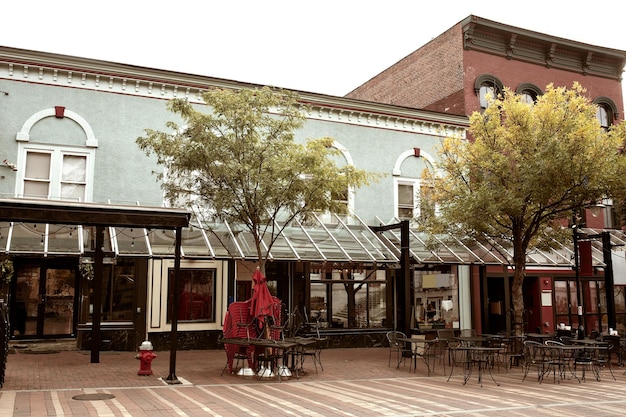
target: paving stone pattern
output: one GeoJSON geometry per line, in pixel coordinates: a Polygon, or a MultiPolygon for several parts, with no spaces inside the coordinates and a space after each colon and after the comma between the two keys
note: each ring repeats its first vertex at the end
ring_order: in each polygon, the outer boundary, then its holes
{"type": "Polygon", "coordinates": [[[176,375],[180,384],[170,385],[163,382],[169,373],[169,352],[156,352],[158,356],[152,363],[153,376],[138,376],[139,363],[134,352],[100,352],[100,363],[90,363],[90,352],[69,351],[60,346],[21,346],[8,355],[5,383],[0,392],[0,417],[13,416],[125,416],[404,416],[622,416],[626,407],[626,376],[622,368],[614,368],[617,381],[613,380],[607,370],[603,371],[601,381],[590,379],[580,383],[573,379],[554,384],[552,378],[541,383],[531,375],[522,383],[521,367],[494,369],[493,375],[501,386],[496,386],[487,375],[481,387],[475,375],[464,385],[461,371],[456,370],[449,382],[440,362],[435,363],[434,373],[428,376],[423,363],[418,363],[416,372],[410,372],[409,362],[398,369],[388,366],[388,349],[382,348],[327,349],[322,352],[323,371],[316,373],[312,363],[305,363],[306,374],[299,378],[283,378],[281,382],[274,378],[243,377],[230,374],[220,375],[225,364],[225,352],[220,350],[177,351],[176,375]],[[39,349],[40,353],[24,353],[39,349]]]}

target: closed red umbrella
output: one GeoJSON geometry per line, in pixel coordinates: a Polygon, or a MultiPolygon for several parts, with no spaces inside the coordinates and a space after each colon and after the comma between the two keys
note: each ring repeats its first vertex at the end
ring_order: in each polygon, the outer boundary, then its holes
{"type": "MultiPolygon", "coordinates": [[[[266,318],[270,317],[275,321],[279,319],[278,315],[280,311],[280,300],[272,296],[266,283],[266,279],[258,268],[257,269],[252,276],[254,284],[253,293],[251,300],[250,314],[257,319],[258,327],[262,329],[264,326],[266,318]]],[[[275,322],[274,324],[280,324],[275,322]]]]}

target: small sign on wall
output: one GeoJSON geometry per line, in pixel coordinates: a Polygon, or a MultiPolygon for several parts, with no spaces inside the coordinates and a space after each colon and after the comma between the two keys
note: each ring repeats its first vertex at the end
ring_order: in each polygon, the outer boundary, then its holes
{"type": "Polygon", "coordinates": [[[552,292],[549,290],[543,290],[541,294],[541,303],[542,307],[552,307],[552,292]]]}

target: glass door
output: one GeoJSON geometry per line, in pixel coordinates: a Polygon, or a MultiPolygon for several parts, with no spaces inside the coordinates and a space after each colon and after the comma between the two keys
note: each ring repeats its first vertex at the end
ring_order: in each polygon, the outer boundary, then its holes
{"type": "Polygon", "coordinates": [[[13,337],[28,337],[71,336],[74,332],[74,316],[76,273],[76,266],[66,265],[47,265],[43,260],[41,264],[27,264],[19,266],[16,271],[15,286],[13,299],[11,327],[13,337]]]}
{"type": "Polygon", "coordinates": [[[47,268],[45,271],[45,279],[42,286],[42,302],[43,316],[40,321],[41,332],[37,334],[43,336],[64,335],[71,335],[73,331],[74,303],[75,285],[76,272],[75,269],[58,268],[47,268]]]}

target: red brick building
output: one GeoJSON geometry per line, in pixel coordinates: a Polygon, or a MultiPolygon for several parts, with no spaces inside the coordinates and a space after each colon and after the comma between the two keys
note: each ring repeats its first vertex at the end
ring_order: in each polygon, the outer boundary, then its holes
{"type": "Polygon", "coordinates": [[[571,87],[576,80],[587,89],[589,97],[606,111],[606,119],[609,124],[622,119],[624,106],[621,85],[622,72],[626,63],[626,51],[594,46],[503,24],[474,16],[469,16],[436,38],[349,93],[347,97],[460,115],[468,115],[481,109],[481,93],[493,88],[496,92],[506,86],[519,93],[527,93],[531,99],[542,93],[550,82],[558,86],[571,87]]]}
{"type": "MultiPolygon", "coordinates": [[[[506,87],[534,101],[550,83],[569,88],[577,81],[586,89],[589,97],[598,107],[597,117],[605,128],[623,119],[624,104],[621,85],[622,75],[626,61],[626,51],[595,46],[507,25],[470,15],[434,39],[349,93],[346,97],[452,114],[468,116],[486,107],[485,96],[488,92],[499,93],[506,87]]],[[[576,284],[571,270],[528,270],[524,286],[526,318],[510,318],[509,290],[511,273],[505,276],[500,268],[481,268],[474,266],[471,273],[472,291],[472,324],[475,329],[494,332],[510,328],[513,322],[523,323],[526,331],[553,331],[557,323],[571,323],[577,321],[575,310],[576,302],[576,284]],[[559,307],[559,300],[566,300],[563,308],[559,307]]],[[[608,330],[606,302],[607,297],[603,275],[599,273],[582,283],[587,310],[584,317],[586,329],[608,330]]],[[[586,227],[601,229],[615,226],[611,202],[607,201],[602,216],[586,216],[586,227]]],[[[626,300],[623,295],[615,296],[617,327],[622,333],[626,327],[626,300]]]]}

